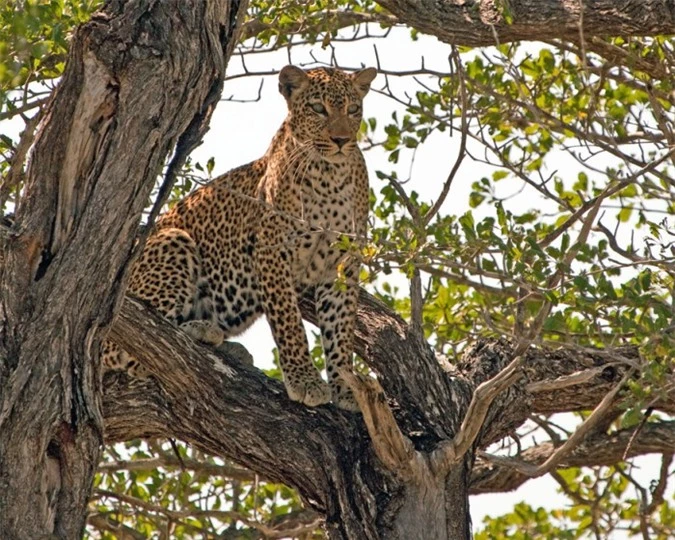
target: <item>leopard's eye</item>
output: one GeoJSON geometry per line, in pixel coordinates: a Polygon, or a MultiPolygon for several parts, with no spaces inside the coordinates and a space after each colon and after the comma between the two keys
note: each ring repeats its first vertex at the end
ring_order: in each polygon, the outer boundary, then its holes
{"type": "Polygon", "coordinates": [[[355,114],[359,112],[360,110],[360,106],[356,104],[352,104],[348,106],[347,112],[350,114],[355,114]]]}
{"type": "Polygon", "coordinates": [[[314,103],[310,103],[309,105],[312,109],[315,112],[322,115],[326,115],[327,113],[326,109],[322,103],[316,102],[314,103]]]}

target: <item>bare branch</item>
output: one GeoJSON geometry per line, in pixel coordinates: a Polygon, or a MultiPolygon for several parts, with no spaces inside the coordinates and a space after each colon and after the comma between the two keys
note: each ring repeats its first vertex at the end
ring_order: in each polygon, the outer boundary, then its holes
{"type": "Polygon", "coordinates": [[[463,66],[462,66],[458,51],[454,48],[451,57],[456,70],[455,76],[458,77],[460,93],[460,112],[461,116],[460,131],[460,144],[457,157],[453,166],[443,186],[441,193],[432,207],[425,215],[422,220],[424,226],[428,225],[431,220],[438,213],[448,194],[453,181],[466,154],[466,146],[468,129],[467,124],[467,114],[468,108],[463,66]]]}
{"type": "Polygon", "coordinates": [[[612,250],[627,259],[638,265],[646,265],[662,267],[671,271],[675,271],[675,259],[669,258],[661,260],[649,259],[641,257],[634,253],[627,250],[620,246],[615,234],[610,231],[606,226],[599,221],[597,227],[606,237],[612,250]]]}
{"type": "Polygon", "coordinates": [[[48,97],[39,98],[32,101],[28,101],[23,104],[19,106],[0,113],[0,121],[6,120],[12,118],[16,115],[23,115],[28,112],[36,108],[40,108],[48,102],[50,96],[46,96],[48,97]]]}
{"type": "Polygon", "coordinates": [[[524,357],[521,353],[516,356],[506,368],[493,378],[479,385],[474,392],[471,402],[463,420],[460,431],[452,440],[440,444],[438,448],[432,453],[432,468],[437,471],[448,471],[453,464],[457,463],[472,446],[482,427],[490,406],[496,397],[520,377],[519,369],[523,363],[524,357]]]}
{"type": "Polygon", "coordinates": [[[410,293],[411,313],[410,317],[411,321],[410,326],[411,333],[416,336],[419,340],[424,340],[423,323],[423,313],[424,301],[422,291],[422,286],[420,270],[418,266],[414,266],[413,273],[410,283],[410,293]]]}
{"type": "MultiPolygon", "coordinates": [[[[611,433],[596,433],[579,445],[559,463],[558,468],[609,465],[621,461],[624,449],[636,431],[631,428],[611,433]]],[[[472,472],[471,493],[476,494],[512,491],[529,480],[529,476],[508,465],[486,461],[479,456],[472,472]]],[[[628,457],[657,453],[664,453],[666,458],[670,450],[675,447],[675,422],[661,422],[647,423],[636,439],[628,457]]],[[[532,467],[542,464],[555,453],[558,446],[549,441],[524,450],[516,458],[532,467]]]]}
{"type": "Polygon", "coordinates": [[[235,521],[260,532],[268,540],[292,537],[297,535],[310,533],[322,524],[322,518],[313,512],[306,512],[303,519],[297,517],[293,520],[288,522],[284,520],[273,526],[249,518],[241,513],[229,510],[201,510],[192,508],[185,510],[171,510],[148,502],[142,499],[128,495],[100,489],[96,489],[93,499],[108,498],[116,499],[135,508],[140,508],[152,515],[165,517],[173,521],[179,521],[190,518],[210,517],[225,521],[235,521]]]}
{"type": "Polygon", "coordinates": [[[125,525],[116,520],[113,516],[96,513],[94,514],[90,514],[87,518],[87,523],[97,529],[109,532],[114,534],[114,537],[120,540],[145,540],[146,536],[132,528],[125,525]]]}
{"type": "Polygon", "coordinates": [[[388,470],[406,479],[410,479],[414,473],[412,463],[414,459],[419,459],[410,440],[403,435],[386,400],[384,393],[377,380],[347,371],[341,373],[348,383],[361,409],[376,455],[388,470]]]}
{"type": "Polygon", "coordinates": [[[24,179],[24,167],[28,152],[33,143],[37,126],[42,116],[42,109],[26,123],[26,124],[21,134],[19,142],[14,153],[10,159],[10,166],[7,172],[2,179],[2,183],[0,186],[0,210],[3,208],[10,195],[11,191],[18,188],[22,183],[24,179]]]}
{"type": "Polygon", "coordinates": [[[577,385],[587,383],[602,374],[605,369],[607,369],[607,365],[579,371],[568,375],[564,375],[553,380],[543,380],[530,383],[526,387],[527,391],[532,393],[545,392],[550,392],[577,385]]]}
{"type": "Polygon", "coordinates": [[[545,462],[538,466],[531,465],[514,458],[507,458],[493,455],[483,452],[478,452],[481,457],[493,463],[497,463],[513,467],[523,474],[530,477],[537,477],[546,473],[559,465],[563,460],[584,438],[599,422],[609,410],[617,394],[633,373],[631,369],[623,378],[621,382],[610,392],[604,398],[591,414],[576,430],[571,437],[566,440],[564,444],[555,451],[545,462]]]}
{"type": "Polygon", "coordinates": [[[642,513],[648,515],[655,511],[658,506],[664,502],[664,498],[668,482],[670,465],[672,464],[674,456],[672,452],[663,453],[662,457],[659,477],[658,481],[651,494],[652,495],[652,499],[642,513]]]}

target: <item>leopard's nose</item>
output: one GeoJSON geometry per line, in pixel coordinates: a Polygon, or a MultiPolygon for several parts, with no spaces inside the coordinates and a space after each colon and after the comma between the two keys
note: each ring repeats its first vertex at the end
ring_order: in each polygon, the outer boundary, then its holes
{"type": "Polygon", "coordinates": [[[350,139],[347,137],[331,137],[331,140],[341,149],[350,139]]]}

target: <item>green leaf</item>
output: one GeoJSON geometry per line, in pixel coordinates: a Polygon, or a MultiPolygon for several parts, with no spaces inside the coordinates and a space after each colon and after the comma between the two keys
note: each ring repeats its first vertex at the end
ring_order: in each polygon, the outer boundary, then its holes
{"type": "Polygon", "coordinates": [[[617,219],[621,222],[628,222],[632,214],[633,210],[633,206],[629,205],[622,208],[619,212],[617,216],[617,219]]]}

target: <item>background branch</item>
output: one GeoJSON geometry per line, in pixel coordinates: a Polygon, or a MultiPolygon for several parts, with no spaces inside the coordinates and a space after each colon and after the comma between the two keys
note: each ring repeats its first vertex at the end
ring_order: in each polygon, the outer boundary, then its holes
{"type": "MultiPolygon", "coordinates": [[[[579,444],[558,466],[563,468],[589,466],[612,465],[622,460],[623,453],[634,433],[634,427],[610,433],[595,433],[579,444]]],[[[531,478],[511,467],[496,463],[491,463],[479,457],[473,469],[471,484],[471,493],[475,494],[511,491],[516,489],[531,478]]],[[[675,445],[675,421],[650,422],[644,426],[631,446],[629,456],[633,457],[653,453],[669,453],[675,445]]],[[[518,455],[516,459],[535,467],[545,462],[556,452],[557,446],[549,441],[527,449],[518,455]]]]}
{"type": "Polygon", "coordinates": [[[575,42],[579,40],[581,17],[583,12],[583,32],[589,36],[640,35],[675,34],[675,11],[672,0],[645,0],[637,3],[631,0],[545,0],[541,1],[523,0],[511,0],[507,3],[497,0],[486,0],[479,2],[459,2],[427,0],[418,1],[406,0],[378,0],[379,4],[386,8],[397,17],[424,33],[434,35],[446,43],[473,46],[483,46],[514,41],[538,41],[558,38],[575,42]],[[636,9],[640,9],[640,17],[633,16],[636,9]]]}

